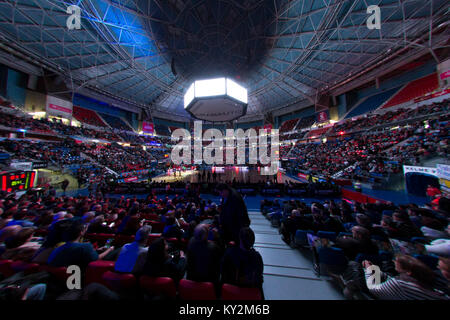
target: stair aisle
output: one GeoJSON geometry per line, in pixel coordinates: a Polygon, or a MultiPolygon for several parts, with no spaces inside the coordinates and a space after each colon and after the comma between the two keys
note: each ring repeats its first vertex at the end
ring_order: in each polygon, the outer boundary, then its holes
{"type": "Polygon", "coordinates": [[[311,258],[307,256],[309,252],[302,253],[298,250],[290,247],[283,241],[277,229],[272,227],[269,221],[258,211],[249,210],[249,216],[251,220],[251,227],[255,234],[255,248],[262,256],[264,264],[264,282],[263,287],[266,300],[343,300],[344,298],[340,291],[330,282],[323,278],[318,277],[313,271],[311,258]]]}

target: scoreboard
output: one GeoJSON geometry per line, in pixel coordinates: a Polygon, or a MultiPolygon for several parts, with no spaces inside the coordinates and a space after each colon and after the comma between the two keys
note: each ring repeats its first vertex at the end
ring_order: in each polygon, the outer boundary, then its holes
{"type": "Polygon", "coordinates": [[[29,189],[33,187],[34,182],[36,174],[36,172],[32,171],[18,171],[14,172],[0,172],[1,190],[9,192],[16,191],[24,191],[29,189]]]}

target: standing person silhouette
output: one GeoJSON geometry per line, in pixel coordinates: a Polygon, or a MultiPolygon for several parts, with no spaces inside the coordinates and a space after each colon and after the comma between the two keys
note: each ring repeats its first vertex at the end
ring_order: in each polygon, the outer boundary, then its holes
{"type": "Polygon", "coordinates": [[[239,245],[239,233],[241,228],[250,226],[250,221],[246,205],[241,195],[234,189],[225,184],[221,183],[216,187],[222,197],[221,210],[219,218],[220,228],[220,232],[225,243],[232,241],[239,245]]]}

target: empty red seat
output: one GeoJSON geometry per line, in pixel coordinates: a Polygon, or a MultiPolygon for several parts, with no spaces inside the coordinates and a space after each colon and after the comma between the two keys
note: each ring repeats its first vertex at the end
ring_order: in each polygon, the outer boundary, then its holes
{"type": "Polygon", "coordinates": [[[106,284],[102,277],[105,272],[110,271],[114,271],[114,267],[115,263],[111,261],[97,260],[97,261],[90,262],[86,270],[86,274],[85,283],[86,285],[95,282],[100,283],[106,285],[106,284]]]}
{"type": "Polygon", "coordinates": [[[106,286],[112,290],[118,292],[126,290],[131,290],[136,288],[137,282],[136,278],[133,274],[129,273],[117,273],[112,271],[108,271],[103,274],[102,278],[106,286]]]}
{"type": "Polygon", "coordinates": [[[158,277],[140,276],[140,285],[143,290],[151,295],[158,296],[164,296],[172,298],[176,298],[176,288],[175,283],[172,278],[164,277],[158,277]]]}
{"type": "Polygon", "coordinates": [[[100,127],[107,127],[107,126],[104,122],[98,115],[96,112],[89,109],[87,109],[77,106],[73,106],[73,112],[72,114],[74,118],[81,122],[100,127]]]}
{"type": "Polygon", "coordinates": [[[20,272],[24,272],[26,274],[30,274],[35,273],[39,271],[39,264],[35,263],[30,263],[22,261],[15,261],[11,263],[11,267],[14,271],[16,273],[20,272]]]}
{"type": "Polygon", "coordinates": [[[432,74],[415,80],[408,83],[407,85],[384,104],[382,108],[386,108],[407,102],[419,97],[423,96],[437,89],[439,85],[438,77],[436,73],[432,73],[432,74]]]}
{"type": "Polygon", "coordinates": [[[0,274],[1,274],[6,278],[11,276],[16,272],[11,268],[11,264],[14,262],[11,260],[0,260],[0,274]]]}
{"type": "Polygon", "coordinates": [[[149,236],[147,244],[150,245],[152,242],[161,237],[161,233],[151,233],[153,234],[149,234],[149,236]]]}
{"type": "Polygon", "coordinates": [[[224,284],[222,287],[222,292],[221,294],[222,300],[262,300],[262,295],[260,289],[256,288],[245,288],[236,286],[229,284],[224,284]]]}
{"type": "Polygon", "coordinates": [[[179,291],[181,299],[186,300],[216,300],[216,295],[213,283],[209,282],[199,282],[183,279],[179,282],[179,291]]]}

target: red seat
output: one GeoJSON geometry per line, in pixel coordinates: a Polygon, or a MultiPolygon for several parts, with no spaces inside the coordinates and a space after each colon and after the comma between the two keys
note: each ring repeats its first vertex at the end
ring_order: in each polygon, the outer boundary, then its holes
{"type": "Polygon", "coordinates": [[[179,291],[181,299],[186,300],[216,300],[216,294],[214,289],[214,285],[210,282],[199,282],[183,279],[179,282],[179,291]]]}
{"type": "Polygon", "coordinates": [[[95,233],[91,233],[93,234],[86,234],[85,237],[87,239],[91,241],[89,242],[97,242],[98,246],[103,246],[106,242],[106,241],[110,239],[114,239],[116,235],[114,234],[95,233]]]}
{"type": "Polygon", "coordinates": [[[56,278],[61,281],[63,281],[65,282],[70,275],[70,274],[67,273],[67,267],[55,267],[47,265],[40,265],[39,267],[40,271],[46,271],[53,275],[56,278]]]}
{"type": "Polygon", "coordinates": [[[174,237],[170,237],[172,238],[168,238],[165,240],[169,243],[176,245],[179,243],[178,239],[174,237]]]}
{"type": "Polygon", "coordinates": [[[160,220],[159,219],[159,216],[158,215],[154,213],[149,213],[151,214],[146,214],[145,217],[145,219],[156,221],[160,220]]]}
{"type": "Polygon", "coordinates": [[[15,272],[11,267],[11,264],[14,262],[11,260],[0,260],[0,273],[5,276],[5,278],[12,276],[15,272]]]}
{"type": "Polygon", "coordinates": [[[120,247],[128,243],[134,242],[135,238],[135,236],[133,235],[116,235],[114,241],[114,246],[119,247],[120,247]]]}
{"type": "Polygon", "coordinates": [[[172,278],[164,277],[158,277],[140,276],[140,285],[143,290],[152,295],[159,296],[159,295],[166,296],[172,298],[176,298],[176,290],[175,283],[172,278]]]}
{"type": "Polygon", "coordinates": [[[15,261],[11,263],[11,267],[14,271],[16,273],[20,272],[24,272],[26,274],[30,274],[34,273],[39,272],[39,264],[35,263],[30,263],[22,261],[15,261]]]}
{"type": "Polygon", "coordinates": [[[150,245],[152,242],[161,237],[161,234],[159,233],[151,233],[153,234],[149,234],[148,240],[147,244],[150,245]]]}
{"type": "Polygon", "coordinates": [[[114,271],[114,267],[115,263],[111,261],[97,260],[97,261],[90,262],[86,270],[86,274],[85,283],[86,285],[95,282],[100,283],[106,285],[106,284],[102,277],[105,272],[110,271],[114,271]]]}
{"type": "Polygon", "coordinates": [[[165,223],[164,222],[154,221],[149,221],[149,223],[152,227],[152,232],[159,233],[163,232],[165,225],[165,223]]]}
{"type": "Polygon", "coordinates": [[[124,274],[111,271],[108,271],[103,274],[102,278],[106,286],[112,290],[117,292],[125,290],[130,290],[136,288],[137,282],[137,281],[134,275],[130,273],[124,273],[124,274]]]}
{"type": "Polygon", "coordinates": [[[222,287],[222,292],[221,294],[222,300],[262,300],[262,295],[260,289],[256,288],[245,288],[232,285],[228,284],[224,284],[222,287]]]}

